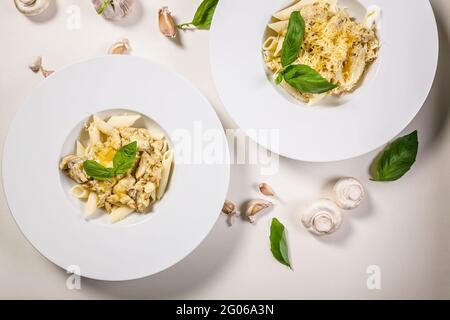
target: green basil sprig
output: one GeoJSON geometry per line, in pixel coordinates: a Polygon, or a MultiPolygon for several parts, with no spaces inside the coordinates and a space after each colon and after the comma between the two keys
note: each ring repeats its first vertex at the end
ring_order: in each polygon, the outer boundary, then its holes
{"type": "Polygon", "coordinates": [[[331,83],[320,75],[319,73],[307,65],[300,64],[298,65],[291,65],[282,70],[278,76],[277,75],[276,83],[280,83],[283,79],[290,85],[299,91],[307,93],[319,94],[327,92],[337,87],[337,85],[331,83]]]}
{"type": "Polygon", "coordinates": [[[281,63],[283,67],[285,67],[291,64],[298,58],[304,38],[305,28],[305,22],[299,11],[294,11],[290,16],[287,32],[285,39],[282,46],[281,57],[281,63]]]}
{"type": "Polygon", "coordinates": [[[287,266],[292,269],[289,260],[288,249],[285,232],[285,227],[277,218],[273,218],[270,229],[270,235],[271,251],[274,258],[282,264],[287,266]]]}
{"type": "Polygon", "coordinates": [[[111,3],[111,0],[104,0],[102,4],[98,10],[97,12],[99,15],[103,13],[104,9],[108,6],[107,5],[111,3]]]}
{"type": "Polygon", "coordinates": [[[182,29],[188,29],[192,28],[203,29],[207,30],[210,28],[215,11],[219,0],[203,0],[203,1],[198,8],[196,12],[192,21],[190,22],[181,24],[176,27],[182,29]]]}
{"type": "Polygon", "coordinates": [[[117,151],[113,159],[113,168],[108,168],[100,164],[95,161],[89,160],[84,161],[83,166],[86,174],[96,180],[101,180],[101,181],[110,179],[120,174],[126,173],[133,165],[136,157],[137,151],[137,142],[135,141],[131,143],[126,145],[117,151]]]}
{"type": "Polygon", "coordinates": [[[394,181],[399,179],[408,172],[416,160],[418,149],[418,134],[417,130],[410,134],[397,139],[388,145],[380,155],[372,164],[372,181],[394,181]]]}

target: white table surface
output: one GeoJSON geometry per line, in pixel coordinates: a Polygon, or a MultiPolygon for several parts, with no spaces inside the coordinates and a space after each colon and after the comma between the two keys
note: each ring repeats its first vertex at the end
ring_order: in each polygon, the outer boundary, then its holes
{"type": "MultiPolygon", "coordinates": [[[[277,175],[264,176],[257,165],[232,165],[229,198],[239,203],[259,196],[254,184],[267,180],[284,201],[252,225],[239,220],[229,229],[222,215],[204,242],[188,257],[168,270],[141,280],[113,283],[81,279],[81,290],[67,290],[66,285],[67,274],[40,255],[21,234],[9,211],[3,193],[0,194],[0,298],[65,299],[144,298],[159,299],[265,299],[366,298],[370,299],[393,298],[450,298],[450,127],[449,121],[450,81],[450,2],[446,0],[431,0],[439,26],[440,38],[440,62],[433,90],[421,111],[404,133],[419,129],[420,147],[418,159],[412,171],[398,182],[386,184],[368,182],[368,167],[376,152],[352,160],[326,164],[312,164],[280,158],[277,175]],[[299,223],[299,206],[312,199],[325,196],[327,183],[334,178],[349,175],[364,181],[368,196],[362,207],[349,214],[342,229],[333,236],[323,239],[314,238],[299,223]],[[269,224],[272,216],[278,216],[287,227],[293,273],[273,260],[268,246],[269,224]],[[381,269],[381,290],[368,290],[366,268],[375,264],[381,269]]],[[[1,40],[0,65],[0,143],[2,148],[9,124],[15,112],[32,90],[43,80],[41,76],[33,74],[27,67],[38,54],[43,56],[45,66],[56,70],[68,64],[104,54],[112,43],[124,37],[129,38],[135,55],[146,57],[175,70],[193,82],[211,102],[226,128],[235,127],[218,98],[210,73],[207,31],[185,32],[175,44],[159,34],[156,21],[157,9],[167,4],[180,22],[191,18],[200,0],[141,0],[133,17],[120,24],[113,24],[97,17],[88,0],[57,0],[55,7],[41,17],[29,19],[17,13],[12,0],[0,1],[1,40]],[[77,8],[81,9],[81,22],[79,30],[68,27],[77,8]]],[[[189,208],[194,215],[195,208],[189,208]]]]}

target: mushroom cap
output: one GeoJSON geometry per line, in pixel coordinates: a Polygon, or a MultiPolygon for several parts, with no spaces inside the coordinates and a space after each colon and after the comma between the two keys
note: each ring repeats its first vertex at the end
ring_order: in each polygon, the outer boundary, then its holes
{"type": "Polygon", "coordinates": [[[39,14],[46,10],[49,6],[51,0],[14,0],[17,9],[23,14],[27,16],[34,16],[39,14]]]}
{"type": "Polygon", "coordinates": [[[362,185],[359,181],[354,178],[347,177],[342,179],[338,180],[333,189],[333,197],[338,206],[343,209],[348,210],[353,209],[359,206],[365,195],[364,189],[362,185]]]}
{"type": "Polygon", "coordinates": [[[320,236],[330,234],[334,232],[339,229],[343,221],[343,217],[340,208],[332,201],[328,199],[320,199],[309,206],[306,211],[303,215],[301,220],[306,229],[311,232],[315,234],[320,236]]]}

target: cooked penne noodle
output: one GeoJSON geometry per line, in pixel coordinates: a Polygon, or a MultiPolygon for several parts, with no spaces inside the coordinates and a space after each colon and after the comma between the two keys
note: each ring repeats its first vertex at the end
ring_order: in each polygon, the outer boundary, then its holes
{"type": "Polygon", "coordinates": [[[285,35],[285,34],[287,30],[289,21],[287,20],[283,20],[285,21],[280,21],[268,24],[268,27],[272,30],[279,34],[285,35]]]}
{"type": "Polygon", "coordinates": [[[115,128],[124,128],[131,127],[137,120],[141,118],[141,116],[139,115],[125,115],[121,116],[113,116],[107,121],[107,125],[108,124],[115,128]]]}
{"type": "Polygon", "coordinates": [[[169,178],[170,173],[173,160],[173,154],[172,150],[168,150],[170,151],[165,152],[163,156],[162,167],[162,174],[159,187],[156,192],[156,197],[159,201],[161,199],[165,192],[169,178]]]}
{"type": "Polygon", "coordinates": [[[95,126],[99,129],[98,130],[104,134],[109,136],[113,134],[114,130],[114,127],[98,117],[94,115],[93,118],[95,126]]]}
{"type": "Polygon", "coordinates": [[[279,39],[277,46],[274,53],[274,57],[277,57],[281,55],[282,48],[285,38],[284,36],[281,36],[279,39]]]}
{"type": "Polygon", "coordinates": [[[101,142],[100,136],[100,132],[94,123],[91,123],[88,128],[89,140],[89,146],[92,146],[100,142],[101,142]]]}
{"type": "Polygon", "coordinates": [[[97,207],[97,203],[98,197],[96,192],[92,192],[92,190],[89,194],[88,199],[86,203],[85,210],[85,217],[87,218],[89,217],[96,211],[97,207]]]}
{"type": "Polygon", "coordinates": [[[75,185],[69,190],[70,194],[80,199],[84,199],[88,198],[89,194],[89,191],[81,185],[77,184],[79,185],[75,185]]]}
{"type": "Polygon", "coordinates": [[[80,157],[84,157],[86,154],[86,150],[85,148],[79,140],[77,140],[76,145],[76,155],[80,157]]]}
{"type": "Polygon", "coordinates": [[[270,51],[275,51],[278,45],[279,37],[277,36],[271,36],[267,38],[263,45],[263,50],[270,51]]]}
{"type": "Polygon", "coordinates": [[[117,207],[113,208],[110,214],[110,221],[111,223],[115,223],[122,220],[135,211],[133,209],[126,206],[120,206],[122,207],[117,207]]]}

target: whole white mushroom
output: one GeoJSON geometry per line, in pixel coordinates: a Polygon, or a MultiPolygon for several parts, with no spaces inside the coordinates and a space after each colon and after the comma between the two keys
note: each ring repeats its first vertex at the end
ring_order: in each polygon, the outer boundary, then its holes
{"type": "Polygon", "coordinates": [[[301,220],[306,229],[311,232],[317,235],[327,235],[332,233],[339,229],[343,221],[343,216],[339,207],[332,201],[328,199],[320,199],[309,206],[305,213],[303,215],[301,220]]]}
{"type": "Polygon", "coordinates": [[[333,189],[333,197],[338,206],[345,210],[349,210],[358,207],[363,199],[365,194],[364,189],[362,185],[359,181],[354,178],[346,177],[348,178],[342,178],[338,180],[333,189]]]}
{"type": "Polygon", "coordinates": [[[40,14],[48,8],[51,0],[14,0],[17,9],[23,14],[27,16],[32,16],[40,14]]]}

